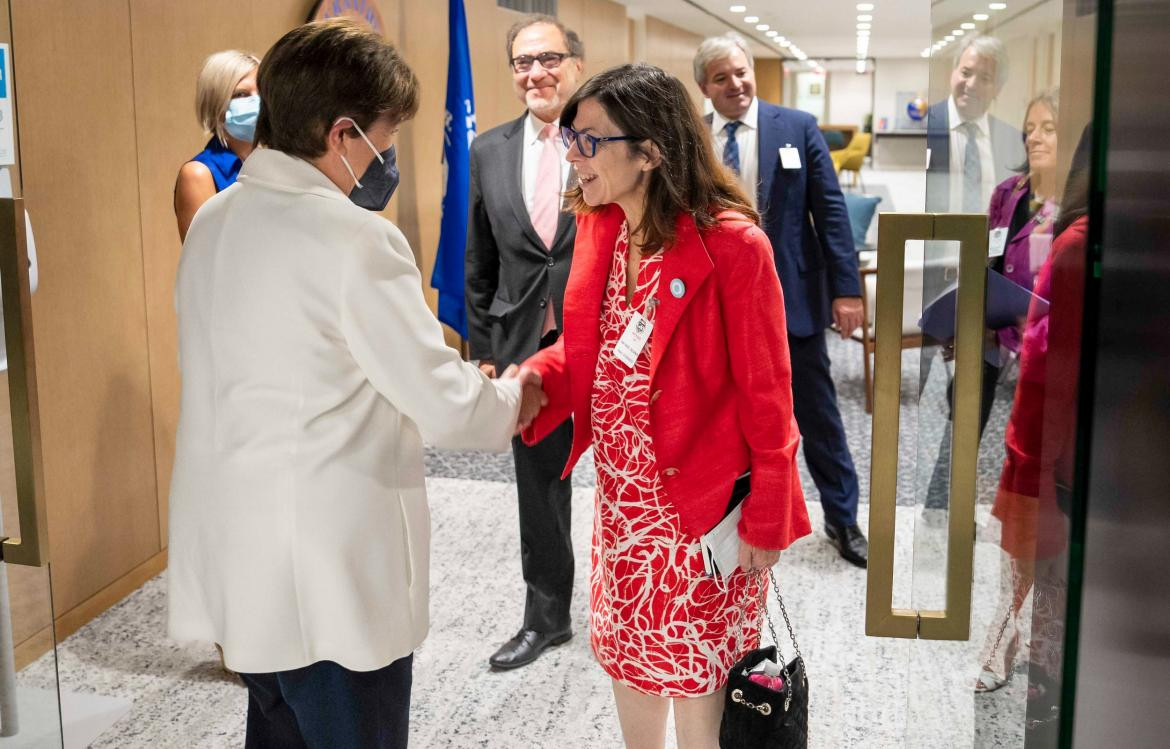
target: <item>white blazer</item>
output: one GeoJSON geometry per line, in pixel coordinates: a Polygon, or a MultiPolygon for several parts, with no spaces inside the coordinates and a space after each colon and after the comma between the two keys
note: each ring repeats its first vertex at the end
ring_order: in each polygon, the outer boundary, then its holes
{"type": "Polygon", "coordinates": [[[355,205],[314,165],[277,151],[259,149],[245,161],[237,183],[209,200],[195,216],[183,247],[176,288],[182,391],[170,500],[169,631],[174,639],[214,641],[222,646],[227,667],[242,673],[291,670],[328,659],[357,672],[380,668],[416,650],[428,630],[429,516],[424,482],[423,440],[442,447],[507,450],[520,406],[516,381],[491,381],[445,345],[440,326],[424,302],[419,271],[406,239],[392,223],[355,205]]]}

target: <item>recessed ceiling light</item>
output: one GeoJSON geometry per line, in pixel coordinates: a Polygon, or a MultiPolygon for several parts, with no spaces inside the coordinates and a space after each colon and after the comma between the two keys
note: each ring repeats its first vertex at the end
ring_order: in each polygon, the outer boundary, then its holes
{"type": "Polygon", "coordinates": [[[1007,8],[1007,4],[1000,2],[994,2],[989,4],[989,9],[998,11],[999,10],[1003,10],[1007,8]]]}
{"type": "Polygon", "coordinates": [[[961,24],[961,29],[967,30],[971,30],[976,28],[975,24],[970,22],[966,22],[961,24]]]}
{"type": "Polygon", "coordinates": [[[732,5],[729,10],[733,13],[742,13],[746,12],[746,5],[732,5]]]}
{"type": "Polygon", "coordinates": [[[953,41],[954,37],[955,36],[948,35],[943,38],[947,42],[953,41]]]}
{"type": "Polygon", "coordinates": [[[857,21],[862,22],[868,22],[873,20],[873,16],[870,14],[859,14],[857,17],[857,21]]]}
{"type": "Polygon", "coordinates": [[[856,5],[856,10],[866,12],[874,10],[874,3],[860,3],[856,5]]]}
{"type": "Polygon", "coordinates": [[[862,30],[868,30],[872,28],[872,25],[869,23],[857,23],[857,29],[862,30]]]}
{"type": "Polygon", "coordinates": [[[743,19],[745,23],[752,24],[758,23],[760,19],[758,16],[747,16],[743,19]]]}
{"type": "Polygon", "coordinates": [[[755,26],[758,31],[768,31],[771,27],[767,24],[759,24],[755,26]]]}
{"type": "Polygon", "coordinates": [[[860,37],[866,37],[870,36],[872,32],[869,30],[858,30],[856,34],[860,37]]]}
{"type": "Polygon", "coordinates": [[[767,31],[766,36],[774,38],[778,36],[779,32],[775,30],[771,30],[767,31]]]}
{"type": "Polygon", "coordinates": [[[924,58],[928,58],[931,56],[931,52],[932,52],[931,48],[928,48],[923,50],[920,54],[920,56],[924,58]]]}
{"type": "Polygon", "coordinates": [[[977,13],[972,17],[977,21],[985,21],[989,19],[989,15],[985,13],[977,13]]]}

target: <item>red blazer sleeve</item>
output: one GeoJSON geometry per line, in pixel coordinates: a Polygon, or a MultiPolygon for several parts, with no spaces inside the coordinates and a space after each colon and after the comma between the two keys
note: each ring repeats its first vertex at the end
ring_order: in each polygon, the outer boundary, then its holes
{"type": "Polygon", "coordinates": [[[724,225],[727,246],[714,259],[731,373],[735,386],[739,421],[751,455],[751,494],[745,502],[739,532],[742,539],[756,547],[775,550],[784,548],[811,531],[796,463],[799,434],[793,413],[790,358],[782,292],[774,262],[772,247],[764,232],[752,224],[724,225]]]}
{"type": "Polygon", "coordinates": [[[562,424],[572,413],[570,381],[562,336],[555,344],[540,351],[525,361],[521,366],[532,370],[540,374],[544,390],[549,400],[548,404],[542,409],[532,424],[520,434],[524,442],[531,446],[540,441],[562,424]]]}

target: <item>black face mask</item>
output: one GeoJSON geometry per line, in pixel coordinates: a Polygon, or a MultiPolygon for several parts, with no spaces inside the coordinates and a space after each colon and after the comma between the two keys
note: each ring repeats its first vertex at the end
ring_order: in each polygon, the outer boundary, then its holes
{"type": "Polygon", "coordinates": [[[374,158],[360,180],[361,187],[355,186],[348,196],[352,202],[361,207],[373,211],[381,211],[387,206],[400,181],[400,176],[396,161],[396,148],[392,146],[381,154],[383,161],[374,158]]]}

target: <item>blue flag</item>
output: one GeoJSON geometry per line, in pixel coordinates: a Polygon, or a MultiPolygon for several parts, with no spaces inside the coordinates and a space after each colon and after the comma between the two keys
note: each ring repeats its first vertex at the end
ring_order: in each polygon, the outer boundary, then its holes
{"type": "Polygon", "coordinates": [[[467,339],[468,329],[465,301],[465,272],[464,263],[468,224],[469,148],[476,134],[476,121],[468,40],[463,0],[449,0],[449,51],[443,157],[444,189],[440,237],[431,284],[438,292],[438,319],[467,339]]]}

